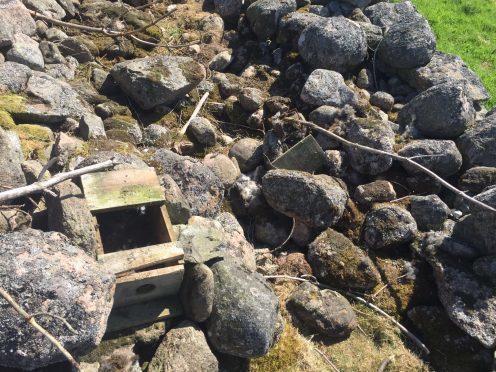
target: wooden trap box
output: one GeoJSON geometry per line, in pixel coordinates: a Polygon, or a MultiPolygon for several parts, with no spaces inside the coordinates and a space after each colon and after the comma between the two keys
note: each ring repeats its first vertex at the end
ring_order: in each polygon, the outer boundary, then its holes
{"type": "Polygon", "coordinates": [[[175,242],[175,237],[165,203],[164,193],[154,168],[127,169],[87,174],[80,177],[84,194],[94,219],[94,223],[97,234],[97,259],[116,275],[117,280],[112,313],[109,320],[108,331],[113,331],[156,321],[180,314],[181,309],[177,302],[177,297],[184,273],[183,258],[184,252],[175,242]]]}

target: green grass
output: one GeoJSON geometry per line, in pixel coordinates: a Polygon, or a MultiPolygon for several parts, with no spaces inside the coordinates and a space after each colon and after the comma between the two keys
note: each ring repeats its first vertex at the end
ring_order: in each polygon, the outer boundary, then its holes
{"type": "Polygon", "coordinates": [[[437,48],[444,52],[459,55],[481,78],[491,97],[485,106],[489,108],[496,105],[496,0],[412,0],[419,12],[428,19],[437,37],[437,48]]]}

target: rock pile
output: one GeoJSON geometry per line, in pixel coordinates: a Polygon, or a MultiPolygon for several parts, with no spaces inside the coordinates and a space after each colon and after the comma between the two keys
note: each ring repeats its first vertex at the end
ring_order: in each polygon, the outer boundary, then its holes
{"type": "MultiPolygon", "coordinates": [[[[102,339],[111,307],[115,279],[94,260],[96,240],[92,217],[76,180],[63,183],[40,195],[10,201],[0,208],[0,284],[29,312],[62,316],[79,331],[71,335],[56,318],[40,315],[39,322],[79,359],[90,352],[88,366],[126,365],[132,371],[147,367],[149,371],[207,371],[247,369],[247,360],[265,356],[285,333],[285,323],[337,343],[353,335],[359,315],[339,290],[360,291],[370,301],[414,325],[413,330],[432,350],[432,363],[443,370],[457,370],[457,355],[469,355],[477,366],[466,370],[489,370],[496,341],[496,214],[444,189],[440,183],[407,162],[394,160],[386,154],[370,153],[352,143],[409,158],[486,205],[496,208],[496,111],[483,107],[489,96],[480,79],[460,58],[436,50],[436,39],[430,25],[411,2],[361,1],[215,0],[210,4],[185,1],[168,8],[160,2],[67,0],[38,1],[0,0],[0,167],[0,191],[33,183],[50,158],[57,158],[49,170],[54,174],[114,158],[118,169],[154,166],[161,180],[168,210],[185,254],[185,275],[179,295],[185,315],[155,330],[134,332],[130,348],[94,351],[102,339]],[[268,282],[263,275],[307,276],[335,289],[325,290],[307,282],[283,296],[284,280],[268,282]],[[206,91],[209,99],[183,135],[180,130],[206,91]],[[343,143],[305,125],[308,120],[350,142],[343,143]],[[69,23],[64,28],[35,14],[69,23]],[[76,26],[84,24],[101,31],[93,33],[76,26]],[[433,333],[426,318],[440,329],[433,333]],[[301,141],[310,136],[316,139],[309,144],[301,141]],[[435,338],[444,331],[452,337],[435,338]],[[168,10],[170,16],[154,22],[168,10]]],[[[33,330],[0,298],[0,366],[32,370],[63,361],[63,357],[44,337],[33,330]]]]}

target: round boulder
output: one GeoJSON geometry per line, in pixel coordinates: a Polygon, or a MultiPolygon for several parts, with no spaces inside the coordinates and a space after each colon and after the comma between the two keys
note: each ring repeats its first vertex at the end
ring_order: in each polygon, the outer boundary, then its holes
{"type": "Polygon", "coordinates": [[[229,152],[229,156],[230,158],[234,157],[238,163],[240,170],[245,173],[254,170],[257,166],[261,164],[263,160],[263,156],[262,143],[256,139],[248,138],[243,138],[237,142],[233,145],[229,152]]]}
{"type": "Polygon", "coordinates": [[[358,66],[364,61],[367,53],[367,42],[365,34],[358,24],[343,17],[332,17],[318,22],[314,22],[304,29],[300,36],[298,43],[298,49],[304,61],[314,68],[328,69],[340,72],[345,72],[358,66]]]}
{"type": "Polygon", "coordinates": [[[339,73],[334,71],[321,69],[315,69],[310,75],[304,85],[300,95],[303,102],[313,106],[333,106],[341,108],[347,105],[356,105],[358,100],[354,92],[345,84],[343,76],[339,73]]]}
{"type": "Polygon", "coordinates": [[[296,0],[257,0],[250,5],[246,11],[246,15],[253,31],[260,40],[264,41],[271,38],[276,35],[278,25],[281,18],[290,13],[296,11],[296,0]]]}
{"type": "MultiPolygon", "coordinates": [[[[99,344],[105,332],[107,320],[112,307],[115,284],[114,276],[105,270],[101,265],[84,253],[82,249],[72,245],[66,237],[59,233],[27,229],[23,231],[0,235],[0,284],[29,314],[46,313],[62,317],[77,330],[77,334],[70,332],[62,322],[53,316],[36,316],[36,321],[61,342],[64,347],[76,357],[84,355],[99,344]]],[[[31,370],[66,360],[64,356],[46,337],[30,326],[3,299],[0,303],[0,366],[31,370]]]]}

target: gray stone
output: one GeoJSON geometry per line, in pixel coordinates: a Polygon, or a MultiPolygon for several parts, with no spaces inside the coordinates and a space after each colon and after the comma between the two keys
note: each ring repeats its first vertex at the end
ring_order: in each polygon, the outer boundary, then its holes
{"type": "Polygon", "coordinates": [[[211,268],[214,275],[214,298],[212,314],[205,324],[209,341],[213,348],[222,353],[245,358],[253,358],[263,356],[274,345],[278,338],[281,330],[279,324],[279,301],[272,289],[266,282],[262,275],[248,271],[232,260],[223,260],[213,264],[211,268]]]}
{"type": "Polygon", "coordinates": [[[205,165],[211,169],[223,183],[225,188],[228,189],[234,184],[241,173],[237,165],[233,161],[223,154],[216,153],[214,154],[207,154],[203,160],[204,165],[205,165]]]}
{"type": "Polygon", "coordinates": [[[296,11],[297,8],[295,0],[258,0],[254,2],[247,8],[246,15],[250,23],[252,29],[255,34],[260,40],[265,41],[272,38],[276,35],[278,25],[281,18],[290,13],[296,11]]]}
{"type": "Polygon", "coordinates": [[[95,56],[98,56],[98,49],[91,41],[78,36],[65,38],[59,45],[59,49],[64,56],[71,56],[76,59],[79,63],[83,63],[90,62],[94,60],[95,56]]]}
{"type": "Polygon", "coordinates": [[[417,232],[417,226],[415,220],[409,212],[398,206],[391,205],[381,207],[374,209],[367,213],[362,228],[362,239],[366,248],[374,250],[388,248],[393,248],[400,245],[409,243],[414,239],[417,232]]]}
{"type": "Polygon", "coordinates": [[[17,33],[23,33],[29,36],[35,35],[36,29],[36,24],[26,8],[20,0],[2,0],[0,3],[0,47],[6,47],[12,44],[13,35],[17,33]]]}
{"type": "Polygon", "coordinates": [[[27,85],[28,80],[32,76],[33,72],[28,66],[13,62],[7,62],[0,64],[0,91],[4,92],[17,93],[24,91],[27,85]]]}
{"type": "Polygon", "coordinates": [[[2,208],[0,215],[0,234],[23,230],[30,227],[32,222],[32,217],[27,213],[21,210],[16,208],[10,209],[2,208]]]}
{"type": "Polygon", "coordinates": [[[496,167],[496,112],[490,116],[477,123],[478,124],[468,129],[457,141],[458,147],[463,156],[464,162],[464,166],[469,167],[479,166],[496,167]]]}
{"type": "MultiPolygon", "coordinates": [[[[448,140],[414,140],[399,150],[398,155],[409,158],[432,171],[442,177],[447,177],[458,172],[462,165],[462,157],[454,141],[448,140]]],[[[404,161],[400,163],[410,174],[420,174],[422,172],[404,161]]]]}
{"type": "MultiPolygon", "coordinates": [[[[349,141],[384,151],[389,152],[393,152],[393,148],[395,141],[395,135],[388,122],[380,121],[382,120],[356,118],[346,125],[344,129],[345,133],[345,138],[349,141]]],[[[346,153],[348,153],[351,167],[360,173],[370,175],[376,175],[386,171],[392,166],[392,160],[389,156],[372,154],[350,146],[345,146],[346,153]]]]}
{"type": "Polygon", "coordinates": [[[254,216],[269,207],[268,206],[263,195],[262,187],[259,183],[247,176],[242,174],[236,181],[233,186],[229,190],[229,198],[231,203],[231,207],[234,213],[239,217],[254,216]]]}
{"type": "Polygon", "coordinates": [[[431,60],[436,48],[436,39],[434,34],[427,21],[422,19],[417,20],[405,23],[396,23],[387,29],[378,48],[377,54],[379,59],[394,68],[405,69],[409,69],[426,65],[431,60]]]}
{"type": "Polygon", "coordinates": [[[162,174],[169,174],[177,184],[191,207],[191,211],[193,215],[206,216],[212,216],[216,214],[220,208],[223,198],[224,188],[219,178],[207,167],[202,164],[200,160],[195,159],[188,157],[179,155],[164,149],[160,149],[153,155],[153,160],[158,164],[162,174]]]}
{"type": "Polygon", "coordinates": [[[418,229],[422,231],[437,230],[441,230],[450,212],[449,207],[436,195],[431,195],[427,196],[414,196],[410,197],[410,212],[416,222],[418,229]]]}
{"type": "Polygon", "coordinates": [[[369,6],[364,10],[364,14],[370,19],[371,23],[381,27],[390,27],[396,24],[414,22],[420,23],[426,21],[424,17],[418,13],[414,5],[409,1],[405,1],[401,3],[394,3],[382,2],[369,6]]]}
{"type": "Polygon", "coordinates": [[[475,117],[475,111],[471,103],[462,86],[451,83],[443,83],[430,88],[418,95],[405,105],[398,115],[398,123],[403,127],[413,126],[427,136],[431,138],[437,138],[446,139],[455,138],[462,134],[466,129],[474,123],[475,117]]]}
{"type": "Polygon", "coordinates": [[[367,42],[368,47],[373,50],[376,50],[380,44],[380,43],[383,38],[383,32],[382,28],[369,22],[357,22],[362,30],[365,34],[367,42]]]}
{"type": "Polygon", "coordinates": [[[329,15],[329,11],[325,6],[321,5],[310,5],[308,9],[308,11],[309,13],[318,15],[324,17],[328,17],[329,15]]]}
{"type": "Polygon", "coordinates": [[[108,138],[131,143],[135,145],[141,144],[143,136],[139,122],[130,116],[115,115],[108,118],[103,121],[103,125],[105,130],[106,135],[108,138]]]}
{"type": "Polygon", "coordinates": [[[81,168],[99,163],[112,159],[114,160],[116,164],[113,169],[115,170],[126,169],[139,169],[146,168],[149,166],[140,159],[140,158],[133,154],[121,154],[117,152],[113,151],[99,151],[97,153],[87,157],[76,166],[76,170],[81,168]]]}
{"type": "MultiPolygon", "coordinates": [[[[114,277],[99,264],[80,249],[70,244],[68,239],[59,233],[27,229],[23,231],[0,235],[0,251],[2,259],[0,263],[0,285],[30,314],[45,312],[62,317],[77,330],[77,333],[68,332],[66,326],[54,317],[40,316],[36,317],[37,322],[55,337],[76,358],[86,354],[98,345],[106,330],[106,323],[113,303],[114,277]]],[[[60,351],[44,336],[19,317],[6,302],[2,300],[0,315],[0,366],[31,370],[66,360],[60,351]]]]}
{"type": "Polygon", "coordinates": [[[144,109],[150,109],[161,104],[167,105],[175,103],[195,87],[204,79],[206,75],[204,67],[189,57],[161,56],[155,56],[153,57],[136,59],[119,63],[112,68],[111,74],[122,90],[144,109]]]}
{"type": "Polygon", "coordinates": [[[354,200],[360,205],[366,208],[371,207],[375,203],[379,203],[388,202],[396,199],[396,193],[392,184],[385,180],[378,180],[370,183],[358,186],[355,190],[354,196],[354,200]]]}
{"type": "Polygon", "coordinates": [[[414,69],[399,71],[401,77],[417,90],[422,91],[434,86],[447,82],[451,82],[456,85],[463,86],[466,94],[470,99],[476,102],[480,102],[488,99],[489,95],[478,75],[467,66],[460,57],[453,55],[447,54],[437,51],[434,54],[430,62],[425,66],[414,69]]]}
{"type": "Polygon", "coordinates": [[[90,257],[96,257],[97,238],[92,215],[82,191],[73,182],[66,181],[57,185],[53,189],[57,196],[53,196],[48,193],[45,197],[48,214],[48,228],[52,231],[57,231],[62,233],[69,239],[71,243],[83,249],[90,257]]]}
{"type": "Polygon", "coordinates": [[[225,21],[232,22],[238,19],[241,12],[241,9],[243,5],[243,0],[214,0],[215,12],[219,14],[225,21]]]}
{"type": "Polygon", "coordinates": [[[86,114],[81,117],[79,124],[79,133],[84,140],[94,139],[101,138],[106,138],[106,135],[104,125],[102,119],[98,116],[94,114],[86,114]]]}
{"type": "Polygon", "coordinates": [[[202,263],[198,264],[185,264],[185,270],[180,292],[181,300],[186,316],[193,321],[200,323],[208,319],[212,311],[214,294],[214,277],[212,272],[208,266],[202,263]]]}
{"type": "Polygon", "coordinates": [[[160,184],[164,187],[165,193],[165,204],[170,217],[172,225],[181,224],[187,224],[188,220],[192,216],[191,212],[191,208],[181,190],[174,180],[167,173],[160,178],[160,184]]]}
{"type": "Polygon", "coordinates": [[[8,134],[0,126],[0,152],[3,156],[0,156],[0,169],[3,169],[0,173],[0,191],[4,191],[13,188],[20,187],[26,185],[26,180],[21,167],[21,162],[22,160],[19,156],[16,150],[15,145],[8,134]]]}
{"type": "Polygon", "coordinates": [[[143,143],[148,146],[156,146],[158,147],[165,144],[168,140],[169,136],[169,130],[165,127],[161,125],[157,124],[150,124],[144,129],[143,134],[143,143]]]}
{"type": "Polygon", "coordinates": [[[256,88],[246,87],[241,90],[238,96],[239,101],[241,105],[246,111],[251,112],[255,111],[262,107],[264,102],[264,93],[260,90],[256,88]]]}
{"type": "Polygon", "coordinates": [[[23,33],[18,33],[13,35],[12,40],[12,47],[7,51],[6,55],[6,59],[12,62],[16,62],[27,66],[34,70],[43,70],[44,66],[44,61],[42,53],[38,47],[38,43],[28,36],[23,33]]]}
{"type": "Polygon", "coordinates": [[[279,212],[302,222],[311,227],[321,228],[331,226],[337,222],[343,214],[348,195],[345,185],[333,178],[325,175],[313,175],[305,172],[285,170],[271,170],[262,178],[263,194],[268,204],[273,208],[279,212]]]}
{"type": "Polygon", "coordinates": [[[296,317],[296,318],[313,331],[325,336],[338,339],[347,338],[358,325],[357,319],[349,302],[337,292],[330,290],[321,290],[313,284],[307,282],[299,285],[293,292],[288,299],[287,304],[288,308],[296,317]]]}
{"type": "Polygon", "coordinates": [[[229,152],[229,156],[230,158],[234,157],[238,163],[240,170],[245,173],[253,170],[259,165],[263,162],[263,158],[262,143],[258,140],[250,138],[243,138],[236,142],[231,148],[229,152]]]}
{"type": "MultiPolygon", "coordinates": [[[[223,33],[224,31],[224,23],[223,18],[216,14],[210,14],[202,18],[200,22],[200,26],[202,31],[213,32],[223,33]]],[[[224,1],[224,3],[229,3],[226,1],[224,1]]]]}
{"type": "Polygon", "coordinates": [[[26,7],[44,15],[53,18],[60,20],[64,18],[66,14],[64,10],[56,0],[22,0],[26,7]]]}
{"type": "Polygon", "coordinates": [[[476,193],[477,194],[481,192],[486,188],[492,186],[496,186],[496,167],[475,167],[468,170],[460,177],[459,182],[459,186],[462,190],[466,190],[472,193],[476,193]]]}
{"type": "MultiPolygon", "coordinates": [[[[26,179],[26,184],[31,184],[37,181],[40,174],[44,166],[37,160],[26,160],[21,163],[21,167],[26,179]]],[[[46,171],[41,180],[48,180],[51,176],[49,171],[46,171]]]]}
{"type": "Polygon", "coordinates": [[[276,39],[279,44],[286,45],[294,50],[298,50],[298,41],[301,34],[305,28],[311,24],[317,22],[322,21],[326,18],[311,13],[303,12],[296,12],[290,13],[282,18],[279,24],[277,37],[276,39]]]}
{"type": "Polygon", "coordinates": [[[64,40],[68,38],[69,37],[66,33],[59,29],[54,27],[51,27],[46,31],[45,36],[48,41],[53,42],[59,42],[64,40]]]}
{"type": "Polygon", "coordinates": [[[338,150],[328,150],[325,151],[327,162],[325,167],[328,175],[335,177],[342,177],[345,173],[348,167],[348,157],[346,152],[338,150]]]}
{"type": "Polygon", "coordinates": [[[195,117],[190,123],[188,130],[188,134],[192,140],[205,147],[210,147],[215,146],[216,142],[216,135],[215,128],[208,119],[200,117],[195,117]]]}
{"type": "Polygon", "coordinates": [[[488,256],[482,257],[474,261],[472,266],[474,273],[483,279],[492,284],[492,286],[496,287],[496,256],[488,256]]]}
{"type": "Polygon", "coordinates": [[[320,106],[327,105],[341,108],[347,105],[356,105],[358,100],[353,91],[345,84],[343,76],[337,72],[329,70],[319,69],[315,69],[310,75],[304,85],[300,95],[300,98],[306,103],[313,106],[320,106]]]}
{"type": "Polygon", "coordinates": [[[209,68],[214,71],[219,71],[221,72],[225,70],[233,60],[232,51],[230,50],[225,50],[215,55],[209,63],[209,68]]]}
{"type": "Polygon", "coordinates": [[[353,242],[338,232],[332,229],[327,229],[318,236],[309,246],[307,257],[313,272],[319,280],[327,284],[347,288],[353,288],[359,290],[370,290],[380,283],[381,277],[376,267],[364,251],[353,244],[353,242]]]}
{"type": "Polygon", "coordinates": [[[254,238],[260,243],[272,248],[278,247],[286,241],[291,231],[292,225],[292,221],[291,219],[272,210],[269,210],[264,213],[258,214],[255,218],[253,229],[254,238]]]}
{"type": "Polygon", "coordinates": [[[298,49],[304,61],[314,68],[328,69],[340,72],[345,72],[356,67],[363,62],[367,53],[367,43],[365,34],[358,24],[343,17],[332,17],[327,18],[323,21],[313,23],[306,27],[301,34],[298,43],[298,49]]]}
{"type": "Polygon", "coordinates": [[[394,97],[390,94],[386,92],[384,92],[378,91],[373,94],[370,99],[370,103],[373,105],[378,107],[384,111],[387,112],[391,111],[394,105],[394,97]]]}
{"type": "Polygon", "coordinates": [[[450,319],[463,331],[476,339],[483,345],[488,348],[493,348],[496,344],[496,290],[474,274],[469,264],[451,257],[445,253],[434,251],[426,252],[429,261],[434,271],[434,275],[438,289],[439,297],[450,319]]]}
{"type": "Polygon", "coordinates": [[[44,62],[47,64],[65,63],[67,61],[66,60],[61,53],[57,45],[54,43],[47,41],[44,40],[39,43],[39,48],[43,56],[44,62]]]}
{"type": "Polygon", "coordinates": [[[78,3],[71,0],[57,0],[58,4],[63,8],[67,15],[68,15],[71,17],[75,17],[77,13],[76,5],[74,5],[78,3]]]}
{"type": "Polygon", "coordinates": [[[344,0],[344,2],[348,3],[354,7],[360,8],[364,8],[368,6],[372,1],[373,0],[344,0]]]}
{"type": "Polygon", "coordinates": [[[337,107],[329,106],[321,106],[309,113],[309,120],[318,125],[326,129],[333,125],[335,121],[341,115],[341,111],[337,107]]]}
{"type": "Polygon", "coordinates": [[[218,362],[215,356],[210,349],[204,334],[198,326],[191,322],[187,321],[183,321],[177,327],[170,330],[164,337],[148,367],[148,370],[156,372],[172,372],[176,371],[193,372],[215,372],[219,370],[218,362]]]}

